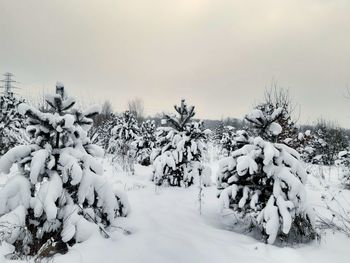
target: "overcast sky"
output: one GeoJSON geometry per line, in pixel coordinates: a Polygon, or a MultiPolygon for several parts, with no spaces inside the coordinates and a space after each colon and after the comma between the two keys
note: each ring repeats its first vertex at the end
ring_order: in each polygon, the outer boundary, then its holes
{"type": "Polygon", "coordinates": [[[350,0],[240,0],[145,0],[141,1],[95,0],[49,0],[0,0],[0,72],[12,71],[21,83],[21,94],[35,96],[43,90],[52,90],[57,79],[63,81],[70,93],[86,102],[99,102],[109,99],[117,112],[125,109],[128,99],[135,97],[143,98],[147,114],[168,110],[183,97],[196,106],[198,117],[215,119],[228,116],[241,117],[250,110],[253,104],[261,99],[265,88],[275,79],[281,87],[289,87],[291,95],[301,108],[301,123],[311,123],[320,116],[337,121],[340,125],[350,128],[350,101],[343,97],[350,82],[350,0]]]}

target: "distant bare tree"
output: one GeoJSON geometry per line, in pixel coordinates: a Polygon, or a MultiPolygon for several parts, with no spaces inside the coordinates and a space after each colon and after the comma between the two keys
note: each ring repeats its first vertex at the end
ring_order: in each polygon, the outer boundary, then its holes
{"type": "Polygon", "coordinates": [[[265,103],[272,105],[276,108],[282,108],[286,110],[295,123],[296,123],[299,117],[300,116],[292,116],[296,114],[296,112],[297,104],[294,102],[292,97],[289,92],[289,89],[283,88],[284,87],[279,87],[276,81],[272,81],[270,85],[270,87],[265,88],[265,103]]]}
{"type": "MultiPolygon", "coordinates": [[[[269,87],[265,89],[265,96],[263,100],[259,103],[255,105],[255,109],[259,110],[267,116],[274,116],[274,119],[267,119],[263,120],[258,124],[263,129],[252,129],[254,133],[258,131],[263,133],[254,134],[260,136],[266,139],[268,138],[277,142],[284,142],[298,136],[298,125],[296,125],[296,119],[292,117],[296,107],[291,96],[290,95],[289,90],[278,86],[276,82],[272,82],[269,87]],[[279,124],[282,128],[280,133],[276,136],[271,133],[268,128],[270,124],[275,122],[279,124]]],[[[255,121],[246,116],[245,119],[247,125],[247,129],[251,129],[255,121]]]]}
{"type": "Polygon", "coordinates": [[[134,115],[138,122],[141,122],[144,118],[144,103],[142,99],[138,98],[133,98],[135,99],[129,100],[128,105],[128,110],[134,115]]]}
{"type": "Polygon", "coordinates": [[[102,105],[101,110],[101,112],[94,117],[94,126],[97,127],[101,126],[103,124],[108,120],[109,120],[113,112],[113,108],[110,102],[111,101],[106,100],[102,105]]]}
{"type": "Polygon", "coordinates": [[[43,90],[40,95],[30,101],[29,104],[39,109],[40,111],[45,112],[50,112],[50,106],[47,104],[46,99],[46,94],[44,90],[43,90]]]}
{"type": "Polygon", "coordinates": [[[110,116],[113,112],[113,108],[110,102],[110,100],[109,102],[108,100],[104,102],[102,106],[101,113],[102,115],[106,116],[110,116]]]}

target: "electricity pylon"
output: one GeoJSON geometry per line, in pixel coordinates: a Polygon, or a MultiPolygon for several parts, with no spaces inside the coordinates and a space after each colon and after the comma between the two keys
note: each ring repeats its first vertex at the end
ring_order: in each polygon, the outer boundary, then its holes
{"type": "Polygon", "coordinates": [[[14,75],[12,73],[8,73],[8,72],[4,74],[4,76],[5,78],[1,80],[0,81],[4,83],[4,85],[0,86],[3,90],[2,94],[4,94],[6,96],[11,96],[11,98],[14,94],[13,89],[20,89],[12,84],[14,83],[18,83],[17,81],[13,80],[14,75]]]}

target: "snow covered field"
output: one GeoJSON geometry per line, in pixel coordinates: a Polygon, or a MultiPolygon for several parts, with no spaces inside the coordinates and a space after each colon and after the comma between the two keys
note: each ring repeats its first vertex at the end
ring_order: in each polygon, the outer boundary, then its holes
{"type": "MultiPolygon", "coordinates": [[[[296,263],[349,262],[350,252],[350,239],[341,234],[329,232],[322,236],[321,242],[314,242],[310,244],[297,246],[293,248],[283,248],[264,244],[250,237],[232,232],[227,223],[228,219],[220,215],[215,185],[204,189],[202,215],[199,214],[198,193],[198,187],[194,186],[189,188],[156,188],[149,180],[151,169],[147,167],[136,166],[136,175],[131,176],[113,171],[112,167],[105,162],[105,168],[109,181],[118,187],[127,191],[132,210],[131,215],[127,218],[119,219],[118,226],[132,233],[126,235],[120,228],[113,232],[111,239],[105,239],[98,235],[91,238],[86,242],[73,246],[67,254],[62,256],[56,256],[53,261],[65,263],[72,262],[123,262],[127,263],[150,262],[158,263],[187,262],[245,262],[260,263],[287,262],[296,263]]],[[[321,211],[321,195],[326,191],[337,191],[337,172],[335,168],[331,175],[331,181],[327,176],[322,183],[312,175],[307,186],[309,199],[316,211],[321,211]]],[[[0,251],[1,255],[8,253],[8,247],[2,246],[0,251]]],[[[9,262],[2,255],[1,262],[9,262]]],[[[214,163],[213,170],[217,167],[214,163]]],[[[315,168],[314,173],[319,172],[315,168]]]]}

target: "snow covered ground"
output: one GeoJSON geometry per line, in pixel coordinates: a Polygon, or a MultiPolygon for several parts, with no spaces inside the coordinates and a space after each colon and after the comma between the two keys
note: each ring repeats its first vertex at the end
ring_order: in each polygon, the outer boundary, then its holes
{"type": "MultiPolygon", "coordinates": [[[[84,243],[78,244],[71,248],[68,254],[61,256],[56,256],[53,261],[65,263],[74,262],[92,262],[157,263],[191,262],[210,263],[215,262],[219,263],[232,262],[262,263],[287,262],[296,263],[349,262],[350,254],[350,239],[343,234],[328,232],[322,237],[322,241],[291,248],[283,248],[264,244],[250,237],[230,231],[227,219],[220,216],[217,202],[215,186],[204,189],[202,215],[199,214],[198,193],[198,187],[184,188],[156,188],[149,180],[151,169],[146,167],[136,166],[136,175],[131,176],[115,171],[105,161],[105,170],[110,182],[127,191],[132,210],[131,215],[125,219],[120,219],[118,226],[130,231],[132,234],[125,234],[120,228],[113,233],[111,239],[105,239],[98,235],[94,236],[84,243]]],[[[323,181],[310,176],[308,187],[309,198],[313,206],[317,211],[321,211],[321,195],[325,192],[339,189],[337,172],[335,168],[331,173],[330,179],[326,177],[323,181]]],[[[1,246],[0,251],[1,255],[7,254],[7,246],[1,246]]],[[[6,258],[0,256],[0,262],[7,262],[6,258]]],[[[320,171],[314,169],[313,174],[320,171]]],[[[215,171],[216,165],[211,165],[215,171]]]]}

